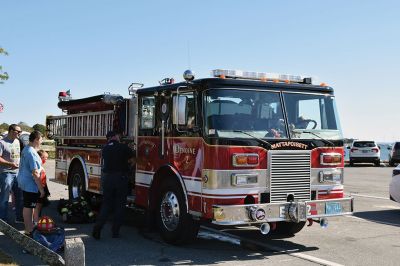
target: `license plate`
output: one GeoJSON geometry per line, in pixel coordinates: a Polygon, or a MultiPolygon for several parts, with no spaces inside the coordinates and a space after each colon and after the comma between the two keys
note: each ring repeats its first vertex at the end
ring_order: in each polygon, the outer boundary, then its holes
{"type": "Polygon", "coordinates": [[[363,150],[363,153],[368,153],[370,151],[366,150],[363,150]]]}
{"type": "Polygon", "coordinates": [[[342,211],[342,207],[340,202],[326,202],[325,209],[325,213],[328,214],[340,214],[342,211]]]}

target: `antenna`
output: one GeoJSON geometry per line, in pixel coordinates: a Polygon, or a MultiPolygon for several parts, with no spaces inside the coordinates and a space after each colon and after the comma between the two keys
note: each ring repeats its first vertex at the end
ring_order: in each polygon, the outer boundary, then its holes
{"type": "Polygon", "coordinates": [[[188,39],[187,44],[187,50],[188,56],[187,54],[188,58],[188,69],[191,69],[191,65],[190,50],[190,43],[188,39]]]}

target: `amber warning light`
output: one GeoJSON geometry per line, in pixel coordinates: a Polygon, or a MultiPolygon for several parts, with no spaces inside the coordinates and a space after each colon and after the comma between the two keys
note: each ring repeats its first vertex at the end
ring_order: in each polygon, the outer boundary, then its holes
{"type": "Polygon", "coordinates": [[[321,165],[337,165],[341,163],[342,161],[342,155],[339,153],[322,153],[320,156],[320,161],[321,165]]]}
{"type": "Polygon", "coordinates": [[[258,154],[234,154],[232,157],[233,166],[239,167],[256,166],[257,166],[259,162],[259,158],[258,154]]]}

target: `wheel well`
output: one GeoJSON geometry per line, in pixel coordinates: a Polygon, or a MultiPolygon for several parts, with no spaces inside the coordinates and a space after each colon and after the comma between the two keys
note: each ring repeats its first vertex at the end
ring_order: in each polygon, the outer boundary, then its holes
{"type": "Polygon", "coordinates": [[[158,201],[158,197],[160,193],[160,189],[161,185],[165,180],[170,179],[174,180],[178,183],[180,188],[181,188],[185,198],[186,203],[186,207],[188,208],[188,204],[187,197],[186,188],[182,178],[178,172],[170,166],[168,165],[161,167],[154,175],[153,180],[150,187],[149,198],[149,207],[150,211],[154,211],[157,203],[158,201]]]}

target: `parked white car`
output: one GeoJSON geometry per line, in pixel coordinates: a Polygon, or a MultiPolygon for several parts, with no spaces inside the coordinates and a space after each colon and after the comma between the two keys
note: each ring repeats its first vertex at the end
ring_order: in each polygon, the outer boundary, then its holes
{"type": "Polygon", "coordinates": [[[353,166],[355,162],[356,163],[374,163],[376,167],[377,166],[380,166],[380,150],[375,141],[361,141],[357,140],[352,143],[349,156],[350,166],[353,166]]]}
{"type": "Polygon", "coordinates": [[[390,199],[399,203],[400,203],[400,165],[398,165],[393,171],[392,176],[392,180],[389,186],[389,189],[390,199]]]}

